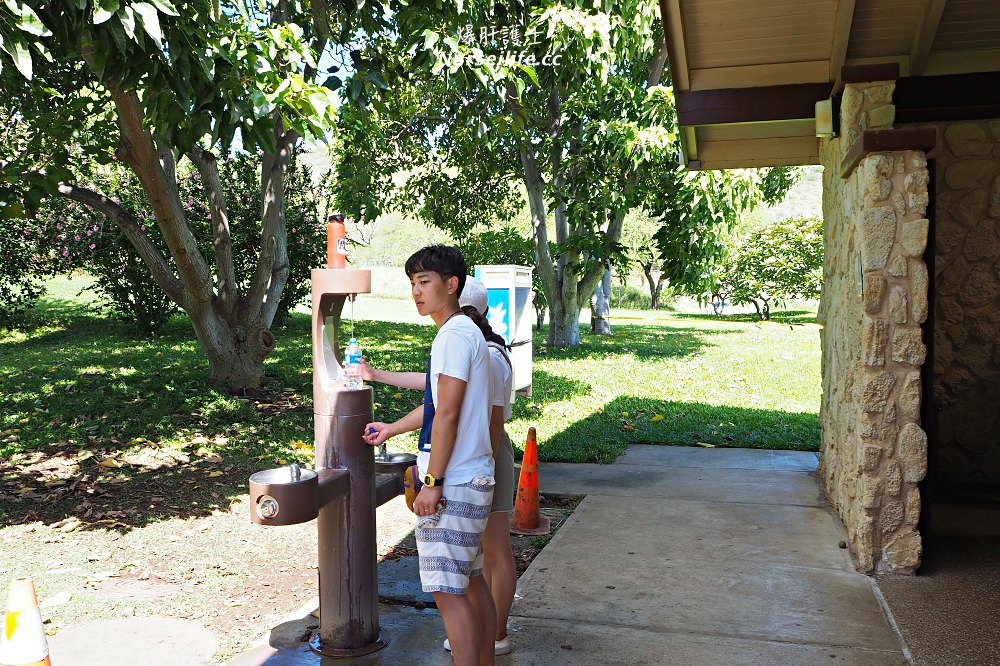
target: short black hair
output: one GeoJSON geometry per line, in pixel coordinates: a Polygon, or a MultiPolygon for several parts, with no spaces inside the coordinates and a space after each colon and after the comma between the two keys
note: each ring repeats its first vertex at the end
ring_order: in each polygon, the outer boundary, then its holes
{"type": "Polygon", "coordinates": [[[420,249],[407,259],[404,269],[408,278],[419,272],[436,272],[445,280],[453,276],[457,277],[459,281],[456,296],[460,296],[465,285],[467,274],[467,264],[461,251],[454,247],[441,245],[432,245],[420,249]]]}

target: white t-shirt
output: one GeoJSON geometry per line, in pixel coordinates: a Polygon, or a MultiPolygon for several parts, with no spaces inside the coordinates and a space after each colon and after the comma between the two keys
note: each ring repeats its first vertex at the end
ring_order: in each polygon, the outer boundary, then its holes
{"type": "Polygon", "coordinates": [[[512,412],[513,395],[512,384],[512,369],[504,354],[495,343],[487,343],[490,355],[492,384],[492,406],[504,406],[503,417],[505,422],[510,419],[512,412]]]}
{"type": "MultiPolygon", "coordinates": [[[[459,315],[451,318],[439,330],[431,347],[430,376],[432,397],[436,412],[438,407],[438,377],[443,374],[466,382],[466,389],[460,414],[455,445],[444,475],[446,485],[461,485],[481,476],[492,476],[495,470],[489,433],[489,416],[491,401],[491,377],[490,356],[481,331],[467,316],[459,315]]],[[[426,474],[431,452],[419,452],[417,463],[422,475],[426,474]]]]}

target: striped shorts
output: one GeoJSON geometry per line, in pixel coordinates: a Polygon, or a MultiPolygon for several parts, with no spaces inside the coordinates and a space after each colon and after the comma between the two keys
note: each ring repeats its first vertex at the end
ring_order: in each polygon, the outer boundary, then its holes
{"type": "Polygon", "coordinates": [[[482,537],[490,514],[494,487],[494,477],[484,476],[462,485],[452,486],[445,483],[442,497],[445,501],[443,508],[433,515],[419,518],[415,532],[419,561],[421,585],[424,592],[443,592],[453,594],[466,594],[471,576],[482,575],[483,561],[482,537]]]}

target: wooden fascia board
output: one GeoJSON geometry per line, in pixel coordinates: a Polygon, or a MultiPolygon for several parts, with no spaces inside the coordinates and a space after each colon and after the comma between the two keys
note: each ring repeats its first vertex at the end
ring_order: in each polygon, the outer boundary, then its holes
{"type": "Polygon", "coordinates": [[[832,86],[828,83],[820,83],[697,91],[675,91],[675,95],[678,123],[682,125],[703,125],[786,120],[813,118],[815,114],[815,102],[829,97],[832,86]]]}
{"type": "Polygon", "coordinates": [[[866,130],[854,145],[848,151],[841,164],[840,173],[842,178],[847,178],[862,159],[869,154],[877,152],[896,152],[910,150],[930,151],[936,146],[936,128],[905,128],[881,130],[866,130]]]}
{"type": "Polygon", "coordinates": [[[660,11],[667,45],[671,79],[675,91],[690,89],[690,76],[686,48],[683,19],[679,4],[680,0],[659,0],[660,11]]]}
{"type": "Polygon", "coordinates": [[[819,139],[813,135],[804,137],[786,137],[762,139],[742,139],[702,142],[700,153],[701,169],[744,168],[766,166],[819,164],[819,139]]]}
{"type": "Polygon", "coordinates": [[[915,33],[910,54],[909,70],[911,76],[920,76],[922,73],[939,27],[941,19],[947,0],[928,0],[922,20],[915,33]]]}
{"type": "Polygon", "coordinates": [[[837,7],[834,26],[834,33],[829,64],[829,79],[837,82],[841,69],[845,63],[849,45],[855,7],[855,0],[839,0],[837,7]]]}
{"type": "Polygon", "coordinates": [[[828,81],[829,61],[823,60],[773,64],[694,69],[690,71],[690,90],[708,90],[824,82],[828,81]]]}
{"type": "Polygon", "coordinates": [[[929,54],[924,65],[923,76],[938,76],[997,71],[1000,60],[1000,49],[977,49],[975,50],[939,52],[929,54]]]}

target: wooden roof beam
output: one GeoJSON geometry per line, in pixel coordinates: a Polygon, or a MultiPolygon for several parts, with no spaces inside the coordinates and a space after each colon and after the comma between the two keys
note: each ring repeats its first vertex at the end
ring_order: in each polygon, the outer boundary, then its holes
{"type": "Polygon", "coordinates": [[[835,17],[833,41],[831,47],[831,55],[829,65],[829,80],[836,82],[835,90],[840,88],[840,72],[846,61],[855,7],[855,0],[839,0],[835,17]]]}
{"type": "Polygon", "coordinates": [[[815,102],[830,97],[830,82],[749,88],[736,88],[700,91],[675,91],[675,95],[678,124],[684,126],[773,121],[815,118],[815,102]]]}
{"type": "Polygon", "coordinates": [[[940,24],[941,19],[947,0],[928,0],[922,20],[915,33],[910,53],[909,72],[910,76],[919,76],[923,74],[925,65],[940,24]]]}

